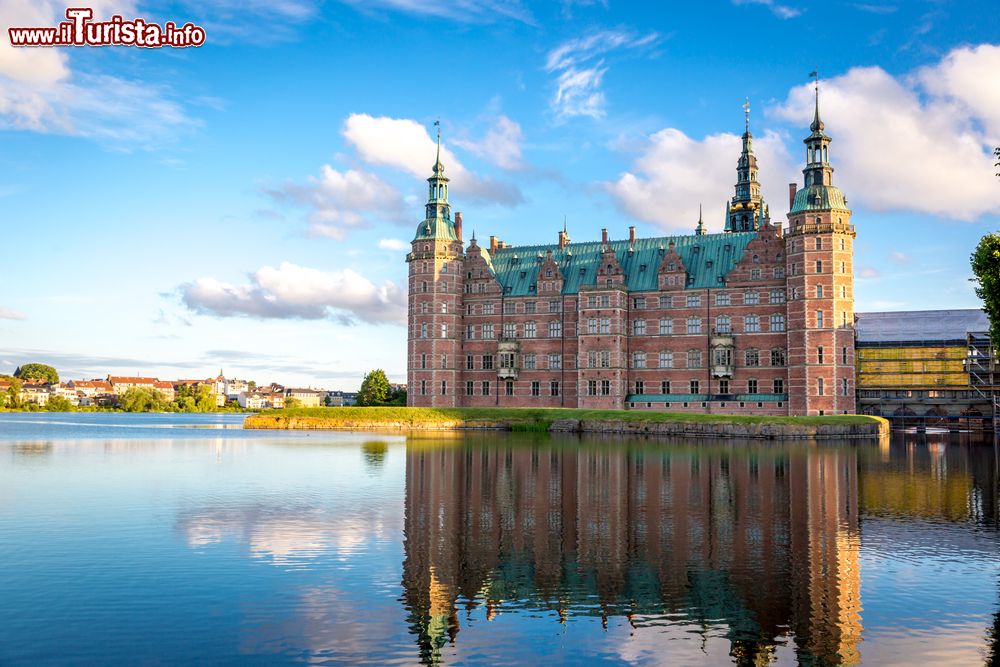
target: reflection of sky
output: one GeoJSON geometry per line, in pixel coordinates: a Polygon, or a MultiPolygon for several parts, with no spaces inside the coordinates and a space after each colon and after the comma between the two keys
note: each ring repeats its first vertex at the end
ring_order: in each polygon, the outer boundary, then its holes
{"type": "Polygon", "coordinates": [[[864,636],[862,656],[866,663],[882,665],[898,664],[967,665],[982,663],[986,630],[991,626],[1000,598],[1000,565],[997,558],[997,535],[973,530],[968,525],[866,518],[862,522],[862,592],[864,636]]]}

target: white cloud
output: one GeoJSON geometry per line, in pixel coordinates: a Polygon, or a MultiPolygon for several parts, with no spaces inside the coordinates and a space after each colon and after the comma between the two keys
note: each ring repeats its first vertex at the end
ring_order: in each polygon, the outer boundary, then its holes
{"type": "Polygon", "coordinates": [[[522,168],[521,153],[522,130],[519,124],[504,115],[500,115],[481,140],[475,141],[454,139],[454,143],[476,155],[484,158],[504,169],[511,170],[522,168]]]}
{"type": "Polygon", "coordinates": [[[895,262],[899,264],[906,264],[910,262],[910,257],[908,254],[901,251],[890,251],[890,258],[895,262]]]}
{"type": "MultiPolygon", "coordinates": [[[[703,204],[705,223],[710,231],[721,231],[725,222],[725,203],[732,197],[736,174],[736,166],[741,150],[741,139],[737,135],[726,133],[711,135],[701,140],[694,139],[675,128],[666,128],[650,136],[629,171],[621,175],[618,181],[603,184],[623,211],[634,218],[652,223],[671,231],[693,231],[697,223],[699,203],[703,204]]],[[[796,169],[780,135],[771,130],[753,141],[753,148],[758,160],[763,193],[775,222],[782,220],[787,209],[787,183],[795,180],[796,169]]]]}
{"type": "Polygon", "coordinates": [[[265,319],[333,319],[346,325],[357,322],[404,324],[406,316],[406,298],[404,290],[390,280],[378,285],[350,269],[328,272],[284,262],[278,268],[264,266],[251,275],[249,284],[233,285],[210,278],[202,278],[178,287],[183,304],[195,312],[223,317],[244,316],[265,319]]]}
{"type": "MultiPolygon", "coordinates": [[[[106,75],[76,73],[70,69],[69,49],[12,47],[6,29],[0,41],[0,127],[87,137],[121,148],[148,147],[158,143],[166,137],[192,124],[179,104],[170,100],[162,88],[145,82],[137,82],[106,75]]],[[[14,1],[0,4],[0,24],[17,27],[52,27],[65,18],[65,5],[43,0],[39,2],[14,1]]],[[[135,16],[135,3],[130,0],[101,0],[87,4],[94,10],[95,18],[106,18],[113,14],[135,16]]]]}
{"type": "Polygon", "coordinates": [[[803,10],[791,6],[778,3],[773,0],[732,0],[734,5],[759,5],[767,7],[776,17],[783,19],[788,19],[796,17],[802,14],[803,10]]]}
{"type": "MultiPolygon", "coordinates": [[[[832,135],[831,160],[838,170],[833,178],[851,200],[876,210],[908,210],[961,220],[973,220],[1000,208],[1000,194],[993,166],[992,148],[1000,143],[1000,87],[995,82],[995,72],[1000,70],[1000,46],[982,45],[954,50],[936,64],[918,70],[914,75],[897,79],[878,67],[853,68],[843,75],[823,82],[821,92],[821,112],[828,134],[832,135]]],[[[805,127],[813,116],[813,93],[810,85],[793,88],[776,115],[805,127]]]]}
{"type": "Polygon", "coordinates": [[[858,267],[857,276],[858,278],[864,280],[869,280],[878,278],[880,276],[880,272],[873,267],[868,266],[858,267]]]}
{"type": "MultiPolygon", "coordinates": [[[[387,117],[374,117],[367,114],[351,114],[344,123],[343,136],[354,147],[361,159],[370,164],[400,169],[420,179],[429,177],[433,168],[436,151],[436,142],[422,125],[413,120],[387,117]]],[[[514,185],[475,175],[463,166],[456,157],[446,146],[442,145],[441,158],[445,168],[445,173],[451,180],[451,192],[464,198],[481,200],[509,206],[517,205],[524,200],[519,189],[514,185]]]]}
{"type": "Polygon", "coordinates": [[[17,320],[21,321],[26,319],[25,314],[19,311],[8,308],[0,307],[0,319],[17,320]]]}
{"type": "Polygon", "coordinates": [[[655,32],[640,36],[630,31],[617,29],[597,31],[585,36],[567,40],[548,53],[545,67],[546,71],[556,74],[556,91],[551,102],[551,106],[557,117],[561,119],[577,116],[600,118],[605,114],[606,99],[602,88],[603,78],[608,69],[602,56],[617,50],[632,50],[653,45],[660,37],[655,32]]]}
{"type": "Polygon", "coordinates": [[[372,173],[352,169],[341,172],[328,165],[323,165],[320,177],[310,177],[305,185],[289,184],[277,189],[267,190],[268,194],[279,201],[291,202],[307,209],[311,233],[341,240],[348,229],[369,226],[374,223],[385,221],[400,223],[405,220],[403,199],[397,190],[372,173]]]}
{"type": "Polygon", "coordinates": [[[396,251],[404,250],[409,248],[411,244],[399,239],[380,239],[377,246],[381,249],[396,251]]]}
{"type": "Polygon", "coordinates": [[[500,18],[510,19],[535,26],[535,21],[530,11],[517,0],[340,0],[360,11],[370,13],[374,10],[392,10],[416,15],[447,19],[462,23],[491,23],[500,18]]]}

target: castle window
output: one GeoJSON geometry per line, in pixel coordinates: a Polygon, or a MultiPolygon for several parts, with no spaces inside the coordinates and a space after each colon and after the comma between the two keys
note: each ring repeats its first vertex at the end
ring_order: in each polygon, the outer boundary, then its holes
{"type": "Polygon", "coordinates": [[[773,272],[773,277],[776,279],[780,279],[784,278],[785,274],[785,269],[782,267],[774,267],[773,272]]]}
{"type": "Polygon", "coordinates": [[[744,319],[744,328],[745,332],[750,333],[755,333],[760,331],[760,321],[759,316],[755,315],[747,315],[744,319]]]}
{"type": "Polygon", "coordinates": [[[587,387],[587,394],[590,396],[597,396],[597,380],[588,380],[587,387]]]}
{"type": "Polygon", "coordinates": [[[676,264],[673,260],[668,263],[667,269],[670,273],[676,270],[676,264]]]}
{"type": "Polygon", "coordinates": [[[484,396],[489,396],[491,392],[490,381],[482,381],[481,386],[481,394],[484,396]]]}
{"type": "Polygon", "coordinates": [[[752,257],[752,262],[755,263],[759,263],[760,260],[759,255],[755,254],[752,257]]]}
{"type": "Polygon", "coordinates": [[[701,334],[701,318],[695,317],[691,317],[687,319],[686,326],[687,334],[701,334]]]}
{"type": "Polygon", "coordinates": [[[842,381],[841,396],[848,396],[849,388],[849,381],[847,378],[843,378],[842,381]]]}
{"type": "Polygon", "coordinates": [[[548,333],[550,338],[558,338],[562,336],[562,331],[561,322],[557,320],[549,321],[548,329],[548,333]]]}
{"type": "Polygon", "coordinates": [[[610,307],[610,295],[600,295],[600,306],[604,308],[610,307]]]}
{"type": "Polygon", "coordinates": [[[665,394],[670,394],[670,381],[666,380],[661,381],[661,393],[667,395],[665,394]]]}
{"type": "Polygon", "coordinates": [[[646,333],[646,320],[633,320],[633,329],[632,334],[635,336],[644,336],[646,333]]]}
{"type": "MultiPolygon", "coordinates": [[[[673,368],[673,353],[669,351],[661,351],[658,356],[658,368],[673,368]]],[[[669,391],[665,391],[662,393],[669,393],[669,391]]]]}
{"type": "Polygon", "coordinates": [[[530,387],[531,395],[536,397],[540,395],[540,385],[539,381],[532,381],[530,387]]]}
{"type": "Polygon", "coordinates": [[[744,295],[744,305],[759,305],[759,293],[755,291],[747,291],[744,295]]]}
{"type": "Polygon", "coordinates": [[[610,351],[605,350],[600,352],[600,368],[610,368],[610,351]]]}
{"type": "MultiPolygon", "coordinates": [[[[786,357],[785,350],[781,348],[776,348],[771,350],[770,355],[771,366],[782,367],[786,365],[786,357]]],[[[781,391],[776,393],[782,393],[781,391]]]]}
{"type": "Polygon", "coordinates": [[[514,396],[514,383],[511,381],[505,381],[505,396],[514,396]]]}
{"type": "Polygon", "coordinates": [[[668,296],[659,296],[659,308],[664,309],[670,308],[672,305],[672,297],[668,296]]]}
{"type": "Polygon", "coordinates": [[[532,314],[536,313],[537,306],[535,301],[529,301],[524,303],[524,312],[527,314],[532,314]]]}
{"type": "Polygon", "coordinates": [[[553,300],[548,303],[549,313],[560,313],[562,310],[562,302],[558,300],[553,300]]]}
{"type": "Polygon", "coordinates": [[[442,314],[446,314],[447,312],[447,302],[443,302],[441,303],[441,307],[440,309],[442,314]]]}
{"type": "Polygon", "coordinates": [[[494,358],[492,354],[484,354],[482,360],[482,366],[483,370],[492,370],[494,367],[494,358]]]}
{"type": "Polygon", "coordinates": [[[781,378],[777,378],[773,380],[773,392],[776,394],[784,394],[784,380],[781,378]]]}
{"type": "Polygon", "coordinates": [[[841,262],[840,265],[840,273],[846,273],[846,264],[845,262],[841,262]]]}
{"type": "Polygon", "coordinates": [[[522,355],[523,363],[523,368],[526,370],[534,370],[536,366],[536,355],[533,353],[527,353],[522,355]]]}
{"type": "Polygon", "coordinates": [[[503,338],[516,338],[516,323],[510,322],[505,322],[503,325],[503,338]]]}
{"type": "Polygon", "coordinates": [[[425,354],[421,354],[420,357],[420,368],[422,369],[426,369],[427,367],[427,355],[425,354]]]}
{"type": "Polygon", "coordinates": [[[698,368],[702,367],[702,352],[699,350],[689,350],[687,354],[687,368],[698,368]]]}
{"type": "Polygon", "coordinates": [[[560,382],[556,380],[550,381],[550,395],[557,398],[560,394],[560,382]]]}
{"type": "Polygon", "coordinates": [[[521,271],[519,275],[520,278],[523,279],[526,277],[526,273],[525,271],[521,271]]]}
{"type": "Polygon", "coordinates": [[[641,380],[636,380],[634,385],[635,389],[634,393],[637,395],[644,395],[644,382],[641,380]]]}
{"type": "Polygon", "coordinates": [[[600,318],[600,334],[610,334],[610,318],[600,318]]]}
{"type": "Polygon", "coordinates": [[[729,379],[722,379],[719,383],[719,394],[729,394],[730,390],[729,379]]]}
{"type": "Polygon", "coordinates": [[[442,379],[441,386],[441,395],[447,395],[447,382],[443,380],[442,379]]]}
{"type": "Polygon", "coordinates": [[[645,264],[641,264],[640,267],[640,272],[645,272],[647,267],[647,265],[645,264]]]}
{"type": "Polygon", "coordinates": [[[822,273],[823,268],[823,264],[822,260],[816,260],[815,265],[815,272],[818,273],[822,273]]]}
{"type": "Polygon", "coordinates": [[[598,334],[598,318],[589,318],[587,322],[587,334],[598,334]]]}
{"type": "Polygon", "coordinates": [[[632,305],[633,309],[645,309],[646,305],[645,298],[641,297],[635,297],[632,301],[632,305]]]}
{"type": "Polygon", "coordinates": [[[546,269],[546,274],[545,274],[547,278],[551,278],[553,274],[551,267],[546,269]]]}
{"type": "Polygon", "coordinates": [[[632,355],[632,364],[633,368],[646,368],[646,353],[643,351],[635,351],[632,355]]]}
{"type": "Polygon", "coordinates": [[[491,323],[487,324],[484,324],[482,330],[482,336],[484,340],[490,340],[494,338],[494,325],[491,323]]]}
{"type": "Polygon", "coordinates": [[[562,365],[562,358],[560,354],[553,353],[548,355],[548,365],[549,369],[561,369],[562,365]]]}
{"type": "Polygon", "coordinates": [[[749,349],[745,351],[745,366],[750,367],[760,367],[760,358],[759,351],[755,349],[749,349]]]}
{"type": "Polygon", "coordinates": [[[589,368],[597,368],[597,351],[588,351],[587,366],[589,368]]]}
{"type": "Polygon", "coordinates": [[[503,314],[514,314],[516,305],[515,303],[510,301],[506,301],[503,305],[503,314]]]}
{"type": "MultiPolygon", "coordinates": [[[[822,239],[818,237],[815,240],[815,249],[817,250],[821,250],[822,248],[822,239]]],[[[819,219],[817,219],[817,223],[819,223],[819,219]]]]}
{"type": "Polygon", "coordinates": [[[613,286],[613,282],[612,279],[609,278],[606,282],[606,286],[610,288],[611,287],[613,286]]]}
{"type": "Polygon", "coordinates": [[[420,391],[421,395],[426,395],[427,393],[427,381],[425,380],[421,380],[420,385],[420,391]]]}
{"type": "Polygon", "coordinates": [[[673,323],[672,319],[666,318],[661,318],[659,321],[659,335],[669,335],[673,334],[673,323]]]}
{"type": "Polygon", "coordinates": [[[447,324],[441,324],[441,338],[447,338],[448,330],[447,324]]]}
{"type": "Polygon", "coordinates": [[[726,292],[720,292],[715,295],[715,306],[731,306],[731,298],[730,293],[726,292]]]}
{"type": "Polygon", "coordinates": [[[474,395],[474,382],[472,381],[467,381],[466,384],[466,389],[465,391],[467,396],[471,396],[474,395]]]}
{"type": "Polygon", "coordinates": [[[610,390],[610,381],[605,379],[606,380],[601,380],[601,395],[606,396],[610,395],[611,391],[610,390]]]}
{"type": "Polygon", "coordinates": [[[816,313],[816,328],[823,328],[824,324],[824,316],[823,311],[819,310],[816,313]]]}
{"type": "Polygon", "coordinates": [[[469,324],[467,327],[467,331],[466,336],[467,340],[471,340],[475,339],[475,329],[474,325],[469,324]]]}
{"type": "Polygon", "coordinates": [[[422,283],[422,292],[427,292],[427,283],[428,282],[424,281],[422,283]]]}
{"type": "Polygon", "coordinates": [[[820,345],[817,349],[817,364],[824,364],[824,347],[820,345]]]}
{"type": "Polygon", "coordinates": [[[758,393],[758,379],[752,378],[747,380],[747,389],[749,394],[754,394],[758,393]]]}
{"type": "Polygon", "coordinates": [[[529,321],[524,324],[524,338],[536,338],[536,323],[533,321],[529,321]]]}
{"type": "Polygon", "coordinates": [[[427,338],[428,336],[428,324],[423,322],[420,326],[420,337],[423,338],[427,338]]]}
{"type": "MultiPolygon", "coordinates": [[[[691,394],[696,394],[700,393],[700,382],[696,379],[692,379],[689,383],[689,389],[691,394]]],[[[685,402],[685,406],[687,405],[685,402]]]]}
{"type": "Polygon", "coordinates": [[[430,247],[429,245],[425,244],[423,247],[423,251],[425,252],[429,251],[430,247]]]}
{"type": "Polygon", "coordinates": [[[760,280],[761,276],[761,270],[758,266],[751,269],[751,274],[750,276],[751,280],[760,280]]]}
{"type": "Polygon", "coordinates": [[[723,315],[716,318],[716,332],[722,334],[727,334],[731,332],[731,318],[727,315],[723,315]]]}
{"type": "Polygon", "coordinates": [[[701,299],[700,295],[687,295],[687,307],[701,307],[701,299]]]}
{"type": "Polygon", "coordinates": [[[580,277],[584,277],[586,274],[586,268],[581,268],[579,272],[580,277]]]}
{"type": "Polygon", "coordinates": [[[607,271],[608,273],[612,273],[613,271],[613,266],[612,264],[608,264],[607,267],[607,271]]]}
{"type": "Polygon", "coordinates": [[[780,314],[772,314],[770,317],[770,330],[773,332],[782,332],[786,330],[786,325],[785,316],[780,314]]]}
{"type": "Polygon", "coordinates": [[[824,378],[817,378],[817,393],[819,396],[823,396],[825,391],[825,387],[824,378]]]}
{"type": "Polygon", "coordinates": [[[848,363],[848,348],[846,347],[842,347],[842,365],[847,365],[848,363]]]}
{"type": "Polygon", "coordinates": [[[816,286],[816,298],[823,298],[824,294],[824,285],[820,284],[816,286]]]}
{"type": "Polygon", "coordinates": [[[427,314],[428,312],[429,306],[427,302],[422,302],[420,305],[420,310],[421,314],[427,314]]]}
{"type": "Polygon", "coordinates": [[[466,358],[466,369],[469,370],[473,370],[474,368],[474,356],[472,355],[467,355],[466,358]]]}

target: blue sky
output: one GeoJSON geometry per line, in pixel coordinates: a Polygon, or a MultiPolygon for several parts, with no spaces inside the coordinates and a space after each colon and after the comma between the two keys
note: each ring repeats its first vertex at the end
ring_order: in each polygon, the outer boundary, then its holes
{"type": "MultiPolygon", "coordinates": [[[[789,181],[801,181],[802,141],[812,114],[808,73],[818,67],[835,181],[848,195],[858,233],[856,267],[858,311],[976,307],[967,259],[980,235],[999,227],[1000,190],[989,148],[1000,144],[1000,24],[992,2],[775,2],[745,0],[693,3],[554,2],[535,5],[485,0],[249,1],[155,3],[103,0],[94,4],[98,14],[196,23],[207,28],[206,46],[183,50],[126,48],[12,49],[4,31],[0,51],[0,201],[7,272],[0,291],[0,374],[30,360],[53,363],[69,378],[140,372],[166,378],[226,375],[352,390],[368,368],[383,367],[395,381],[405,377],[405,251],[419,220],[433,156],[433,121],[440,117],[452,205],[482,239],[494,234],[513,244],[554,242],[565,215],[573,240],[593,240],[604,226],[620,239],[634,223],[643,237],[693,231],[701,202],[709,230],[721,230],[725,202],[731,195],[747,96],[764,192],[775,218],[783,221],[789,181]]],[[[3,26],[54,25],[65,7],[45,0],[0,5],[3,26]]]]}

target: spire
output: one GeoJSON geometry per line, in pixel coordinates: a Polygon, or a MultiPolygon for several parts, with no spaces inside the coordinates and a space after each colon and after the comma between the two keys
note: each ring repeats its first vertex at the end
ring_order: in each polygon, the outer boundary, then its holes
{"type": "Polygon", "coordinates": [[[750,108],[749,97],[745,97],[745,102],[743,106],[745,113],[745,133],[749,135],[749,122],[750,108]]]}
{"type": "Polygon", "coordinates": [[[752,149],[752,136],[749,130],[749,119],[750,107],[749,98],[745,98],[745,102],[742,106],[745,114],[745,131],[742,136],[742,149],[737,164],[737,182],[734,189],[735,191],[727,210],[725,231],[734,232],[755,231],[759,229],[761,221],[761,189],[757,174],[757,161],[752,149]]]}
{"type": "Polygon", "coordinates": [[[440,121],[438,118],[434,124],[437,129],[437,147],[436,160],[433,168],[434,174],[442,174],[444,170],[444,166],[441,162],[440,156],[441,148],[441,142],[440,121]]]}
{"type": "Polygon", "coordinates": [[[702,205],[703,204],[699,203],[699,215],[698,224],[696,228],[696,235],[705,235],[705,229],[703,220],[702,209],[702,205]]]}
{"type": "Polygon", "coordinates": [[[567,223],[567,217],[564,213],[564,220],[563,233],[568,236],[567,223]]]}
{"type": "Polygon", "coordinates": [[[820,118],[818,90],[819,88],[819,79],[818,70],[815,70],[809,74],[814,78],[815,104],[814,118],[810,126],[810,130],[814,133],[821,133],[824,129],[824,124],[820,118]]]}

